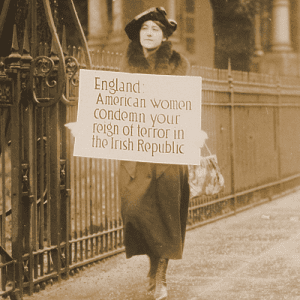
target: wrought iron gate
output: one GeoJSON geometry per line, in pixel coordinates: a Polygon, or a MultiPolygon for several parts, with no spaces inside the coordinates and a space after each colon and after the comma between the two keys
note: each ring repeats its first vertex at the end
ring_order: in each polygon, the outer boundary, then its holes
{"type": "Polygon", "coordinates": [[[1,232],[1,296],[10,294],[11,298],[22,296],[23,290],[27,289],[30,295],[36,289],[43,287],[47,279],[61,278],[62,274],[68,274],[66,261],[69,257],[69,223],[70,171],[70,138],[64,126],[68,117],[68,107],[77,104],[71,90],[77,89],[79,62],[90,68],[90,57],[87,50],[85,38],[76,13],[72,0],[67,1],[69,12],[77,29],[82,45],[81,49],[75,54],[67,47],[65,26],[59,21],[57,1],[43,0],[39,1],[33,0],[23,1],[5,0],[1,7],[0,22],[0,35],[1,39],[0,52],[2,56],[0,62],[0,104],[1,126],[0,134],[2,203],[1,232]],[[12,42],[7,56],[5,47],[7,40],[12,42]]]}

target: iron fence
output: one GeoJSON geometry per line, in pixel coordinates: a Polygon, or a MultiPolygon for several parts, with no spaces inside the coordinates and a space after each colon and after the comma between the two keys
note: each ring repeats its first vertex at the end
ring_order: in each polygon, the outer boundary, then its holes
{"type": "MultiPolygon", "coordinates": [[[[75,121],[77,116],[78,70],[67,73],[66,98],[70,103],[66,104],[61,102],[47,106],[35,105],[32,100],[23,98],[21,93],[17,96],[22,83],[20,68],[13,74],[13,70],[2,66],[1,90],[6,92],[1,99],[1,197],[2,203],[1,232],[2,259],[1,270],[2,296],[13,290],[31,294],[52,282],[76,273],[85,266],[123,251],[123,235],[118,192],[118,161],[76,157],[72,155],[74,139],[64,127],[65,123],[75,121]],[[15,76],[7,80],[7,73],[15,76]]],[[[284,191],[299,186],[300,167],[297,163],[300,157],[300,125],[298,121],[300,88],[297,78],[293,81],[259,74],[244,73],[227,70],[214,70],[193,66],[190,75],[203,77],[202,106],[202,129],[208,133],[208,147],[217,155],[226,186],[224,192],[213,197],[199,197],[190,199],[188,225],[190,229],[236,213],[265,201],[269,201],[284,191]]],[[[117,71],[121,55],[107,52],[91,53],[94,69],[117,71]]],[[[65,52],[65,60],[73,58],[80,68],[86,68],[80,49],[69,47],[65,52]]],[[[51,86],[36,93],[42,99],[50,96],[51,86]]],[[[51,57],[50,47],[44,45],[40,48],[44,56],[51,57]]]]}

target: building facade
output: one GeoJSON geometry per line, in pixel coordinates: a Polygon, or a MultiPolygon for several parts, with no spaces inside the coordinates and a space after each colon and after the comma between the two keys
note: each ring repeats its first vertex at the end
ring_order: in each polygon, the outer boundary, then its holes
{"type": "Polygon", "coordinates": [[[294,76],[300,76],[300,0],[274,0],[272,1],[267,1],[262,7],[258,6],[254,21],[255,39],[255,49],[252,63],[253,61],[254,70],[264,73],[279,75],[294,76]]]}
{"type": "Polygon", "coordinates": [[[251,71],[274,74],[299,76],[300,72],[300,0],[251,0],[247,1],[235,0],[143,0],[87,0],[87,20],[88,42],[91,50],[100,50],[105,49],[116,52],[124,52],[129,41],[124,32],[125,25],[136,15],[153,6],[163,6],[168,13],[168,18],[176,20],[178,24],[178,28],[174,35],[170,38],[175,48],[183,53],[192,64],[214,68],[226,68],[230,57],[233,69],[245,71],[251,71]]]}

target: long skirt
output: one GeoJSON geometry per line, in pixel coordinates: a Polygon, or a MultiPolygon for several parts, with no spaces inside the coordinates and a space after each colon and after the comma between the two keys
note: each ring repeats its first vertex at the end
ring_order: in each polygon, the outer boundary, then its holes
{"type": "Polygon", "coordinates": [[[177,165],[163,165],[164,172],[156,172],[163,167],[157,164],[138,162],[135,165],[134,176],[132,177],[122,162],[121,161],[120,172],[120,185],[121,207],[124,229],[124,240],[127,258],[137,255],[145,254],[162,258],[175,259],[181,259],[182,257],[188,212],[189,196],[188,171],[187,166],[177,165]]]}

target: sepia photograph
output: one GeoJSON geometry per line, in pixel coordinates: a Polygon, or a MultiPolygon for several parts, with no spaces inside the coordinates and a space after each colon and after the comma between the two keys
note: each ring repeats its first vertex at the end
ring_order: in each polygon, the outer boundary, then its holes
{"type": "Polygon", "coordinates": [[[0,0],[0,298],[14,300],[300,300],[300,0],[0,0]]]}

